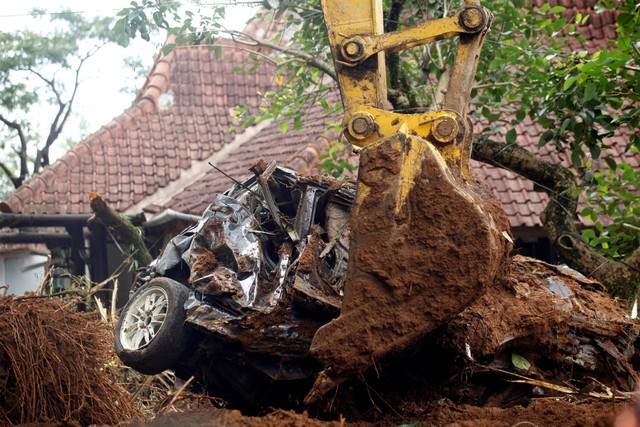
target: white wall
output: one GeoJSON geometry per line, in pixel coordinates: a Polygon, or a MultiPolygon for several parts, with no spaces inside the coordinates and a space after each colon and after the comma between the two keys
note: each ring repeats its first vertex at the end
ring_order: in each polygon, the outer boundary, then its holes
{"type": "Polygon", "coordinates": [[[27,292],[36,290],[42,279],[45,271],[44,264],[47,260],[47,256],[31,254],[24,254],[19,256],[4,256],[0,255],[0,285],[9,285],[8,294],[21,295],[27,292]]]}

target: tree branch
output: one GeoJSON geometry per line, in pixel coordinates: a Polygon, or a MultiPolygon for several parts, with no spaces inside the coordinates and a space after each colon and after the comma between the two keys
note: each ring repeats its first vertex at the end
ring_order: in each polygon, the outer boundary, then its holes
{"type": "Polygon", "coordinates": [[[3,163],[1,167],[7,176],[8,176],[15,188],[18,188],[24,181],[29,174],[27,159],[27,140],[20,124],[7,119],[0,113],[0,120],[7,126],[17,132],[20,142],[20,150],[18,153],[20,160],[20,173],[18,177],[11,173],[7,166],[3,163]]]}
{"type": "Polygon", "coordinates": [[[575,188],[575,180],[571,172],[562,166],[550,163],[516,144],[505,144],[484,140],[474,143],[472,158],[514,172],[534,182],[534,190],[548,193],[550,200],[540,216],[547,234],[560,256],[573,268],[588,276],[595,278],[605,284],[610,294],[628,301],[635,298],[640,282],[640,271],[634,263],[640,256],[638,249],[625,263],[611,260],[601,255],[581,238],[577,226],[577,213],[578,203],[577,198],[573,196],[575,188]]]}
{"type": "Polygon", "coordinates": [[[322,60],[317,57],[302,51],[281,46],[263,40],[259,40],[248,34],[236,31],[225,31],[230,35],[235,42],[247,45],[266,47],[273,50],[278,51],[297,58],[301,60],[309,65],[319,69],[336,81],[337,81],[337,76],[332,65],[322,60]]]}
{"type": "Polygon", "coordinates": [[[19,178],[14,174],[4,162],[0,162],[0,168],[10,180],[16,189],[17,188],[18,188],[20,184],[19,182],[19,178]]]}
{"type": "MultiPolygon", "coordinates": [[[[405,110],[419,107],[413,90],[406,74],[400,65],[400,59],[399,52],[386,53],[385,60],[389,76],[390,86],[388,89],[387,94],[389,101],[393,106],[395,110],[405,110]]],[[[393,0],[386,18],[384,26],[385,33],[389,33],[398,30],[401,13],[403,11],[406,0],[393,0]]]]}
{"type": "Polygon", "coordinates": [[[50,164],[49,154],[50,148],[59,137],[62,132],[67,121],[70,116],[80,83],[80,73],[85,61],[91,57],[103,47],[105,46],[106,42],[91,49],[83,56],[79,58],[80,62],[76,68],[72,93],[68,101],[64,102],[57,86],[54,78],[48,79],[35,69],[29,69],[29,71],[35,74],[47,84],[55,96],[58,106],[58,110],[51,124],[48,136],[43,147],[38,150],[34,164],[34,168],[33,173],[37,173],[44,167],[50,164]]]}
{"type": "Polygon", "coordinates": [[[91,209],[94,213],[96,218],[100,220],[113,234],[114,239],[125,247],[131,247],[131,253],[134,259],[142,266],[146,266],[150,264],[153,259],[149,253],[139,232],[136,230],[127,217],[114,211],[97,192],[90,192],[89,195],[91,209]]]}

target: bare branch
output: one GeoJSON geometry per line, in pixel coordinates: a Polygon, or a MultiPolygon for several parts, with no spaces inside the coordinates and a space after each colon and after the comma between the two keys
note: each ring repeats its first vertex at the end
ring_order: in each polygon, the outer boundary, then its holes
{"type": "Polygon", "coordinates": [[[48,136],[43,147],[38,150],[36,158],[34,161],[34,173],[38,172],[50,163],[49,156],[49,152],[50,148],[59,137],[72,111],[72,107],[80,84],[80,76],[81,70],[86,60],[93,56],[97,51],[104,47],[106,43],[102,43],[89,50],[85,55],[79,58],[80,63],[75,70],[75,75],[72,93],[68,101],[64,102],[58,89],[55,83],[55,79],[47,79],[35,70],[29,70],[39,76],[42,80],[46,82],[55,96],[58,104],[58,110],[51,124],[48,136]]]}
{"type": "Polygon", "coordinates": [[[238,43],[253,46],[259,46],[264,47],[290,55],[297,58],[310,65],[322,71],[326,74],[330,76],[333,80],[337,81],[337,77],[334,68],[328,63],[312,55],[305,52],[271,43],[263,40],[259,40],[248,34],[236,31],[227,31],[234,41],[238,43]]]}
{"type": "Polygon", "coordinates": [[[58,103],[58,104],[62,104],[61,96],[60,95],[55,84],[55,77],[50,79],[47,78],[43,75],[37,70],[32,68],[28,68],[27,71],[31,72],[37,76],[46,83],[46,84],[54,94],[58,103]]]}
{"type": "Polygon", "coordinates": [[[506,86],[518,86],[513,82],[494,82],[496,83],[478,84],[474,85],[472,89],[479,89],[495,87],[506,86]]]}
{"type": "Polygon", "coordinates": [[[20,150],[17,152],[20,159],[20,175],[16,178],[14,174],[8,172],[8,168],[3,164],[3,170],[11,180],[15,188],[18,188],[26,178],[29,173],[27,162],[27,140],[21,125],[19,123],[8,120],[4,116],[0,114],[0,120],[7,126],[17,132],[20,142],[20,150]]]}
{"type": "Polygon", "coordinates": [[[11,181],[15,188],[18,188],[20,184],[19,178],[14,174],[4,162],[0,162],[0,168],[11,181]]]}

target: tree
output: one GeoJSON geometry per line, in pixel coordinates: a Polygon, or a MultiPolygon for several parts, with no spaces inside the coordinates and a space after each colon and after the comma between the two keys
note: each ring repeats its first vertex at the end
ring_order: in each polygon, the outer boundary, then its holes
{"type": "Polygon", "coordinates": [[[0,112],[0,151],[4,154],[0,166],[4,180],[8,179],[16,189],[29,177],[50,164],[50,148],[59,140],[70,116],[81,81],[81,72],[84,65],[101,47],[113,40],[113,33],[109,30],[111,18],[99,18],[87,20],[79,14],[68,12],[48,14],[42,10],[33,10],[34,18],[51,20],[56,24],[56,29],[45,35],[27,29],[10,33],[0,32],[0,112]],[[37,128],[40,119],[36,119],[42,112],[36,109],[44,103],[52,105],[53,116],[48,120],[49,128],[45,135],[39,135],[37,128]]]}
{"type": "MultiPolygon", "coordinates": [[[[508,169],[534,181],[538,190],[551,196],[542,218],[548,235],[565,261],[574,268],[606,283],[612,294],[626,298],[634,297],[640,281],[640,243],[637,230],[640,225],[640,207],[638,200],[639,173],[616,163],[608,153],[607,137],[621,133],[628,136],[627,151],[640,152],[640,137],[635,129],[640,125],[639,105],[640,47],[638,35],[640,18],[634,2],[627,0],[599,3],[596,11],[616,10],[618,24],[617,37],[607,49],[594,52],[573,52],[569,47],[569,40],[581,41],[578,28],[588,22],[588,16],[567,16],[563,6],[532,7],[523,0],[487,0],[482,3],[496,15],[493,28],[483,51],[473,98],[476,112],[488,126],[476,139],[473,154],[474,159],[508,169]],[[549,163],[518,145],[515,125],[527,119],[545,128],[538,146],[549,146],[572,161],[570,167],[549,163]],[[584,216],[594,222],[595,227],[579,231],[576,221],[580,207],[584,216]],[[596,169],[595,160],[604,160],[604,169],[596,169]],[[579,203],[580,194],[586,194],[585,200],[579,203]]],[[[335,79],[319,2],[315,0],[284,2],[279,9],[259,13],[257,18],[274,21],[280,30],[274,40],[260,40],[251,35],[225,30],[218,20],[225,10],[217,7],[213,16],[208,17],[190,12],[179,13],[169,5],[145,0],[119,12],[115,30],[124,39],[148,33],[150,27],[161,27],[176,35],[176,43],[207,43],[218,52],[222,48],[212,41],[224,33],[240,43],[270,49],[251,56],[254,61],[267,59],[275,64],[282,83],[280,90],[265,93],[269,106],[258,116],[249,116],[245,110],[239,115],[245,126],[266,118],[280,120],[284,132],[292,122],[295,128],[301,127],[306,105],[318,101],[329,110],[335,110],[340,105],[331,105],[324,96],[330,87],[327,76],[335,79]]],[[[387,54],[389,101],[398,111],[422,111],[439,106],[455,48],[449,40],[399,53],[387,54]]],[[[438,18],[462,7],[459,1],[385,0],[385,32],[394,31],[404,25],[413,25],[424,16],[438,18]]],[[[254,66],[248,63],[243,71],[250,71],[254,66]]]]}

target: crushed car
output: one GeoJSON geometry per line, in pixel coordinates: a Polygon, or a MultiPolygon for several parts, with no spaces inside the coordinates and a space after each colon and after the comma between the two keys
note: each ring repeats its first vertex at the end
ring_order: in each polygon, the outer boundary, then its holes
{"type": "Polygon", "coordinates": [[[348,258],[349,212],[355,193],[354,184],[327,177],[305,177],[277,165],[260,162],[252,168],[255,176],[217,196],[198,222],[172,239],[159,257],[138,276],[130,299],[120,316],[115,335],[116,353],[125,364],[145,374],[155,374],[171,368],[184,379],[193,375],[210,393],[238,406],[258,408],[275,396],[285,400],[299,399],[296,389],[305,392],[321,368],[309,353],[310,343],[317,329],[338,315],[343,294],[343,284],[348,258]]]}

